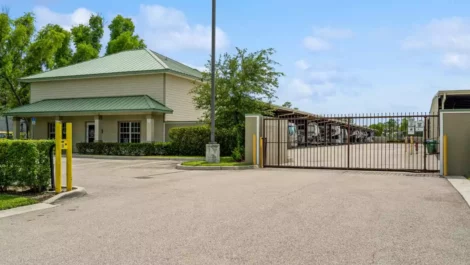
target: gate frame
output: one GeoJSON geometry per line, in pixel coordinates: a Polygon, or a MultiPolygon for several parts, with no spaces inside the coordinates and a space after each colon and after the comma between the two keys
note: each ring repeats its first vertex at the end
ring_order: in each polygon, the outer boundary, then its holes
{"type": "MultiPolygon", "coordinates": [[[[263,138],[263,167],[278,168],[289,168],[312,169],[322,169],[345,170],[372,171],[408,172],[421,173],[436,173],[442,171],[441,161],[440,157],[442,152],[437,153],[439,156],[437,161],[438,169],[431,170],[427,168],[427,156],[431,156],[434,154],[427,154],[426,146],[427,136],[427,126],[431,126],[431,122],[429,125],[426,119],[433,119],[437,124],[437,131],[434,131],[438,134],[437,138],[442,139],[441,117],[441,113],[437,114],[430,114],[386,115],[373,115],[343,116],[339,115],[335,116],[329,116],[317,115],[313,116],[288,118],[282,117],[264,117],[263,120],[262,130],[263,138]],[[288,123],[292,121],[305,120],[307,125],[309,120],[314,121],[319,119],[332,120],[347,119],[347,128],[348,132],[347,143],[347,167],[311,166],[297,166],[281,165],[279,162],[278,165],[267,165],[266,163],[267,147],[269,143],[266,134],[266,120],[287,120],[288,123]],[[350,145],[351,119],[388,119],[399,118],[403,119],[408,118],[421,118],[424,120],[423,139],[423,169],[409,169],[379,168],[373,168],[351,167],[350,164],[351,157],[350,150],[350,145]]],[[[305,134],[307,134],[307,127],[305,127],[305,134]]],[[[279,131],[278,134],[278,143],[280,142],[279,137],[279,131]]],[[[279,150],[278,152],[278,161],[279,159],[279,150]]],[[[442,146],[440,143],[440,147],[442,150],[442,146]]]]}

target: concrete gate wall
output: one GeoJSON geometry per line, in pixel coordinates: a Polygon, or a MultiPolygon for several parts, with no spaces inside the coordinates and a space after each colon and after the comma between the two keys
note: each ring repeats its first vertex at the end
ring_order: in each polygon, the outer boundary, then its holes
{"type": "MultiPolygon", "coordinates": [[[[470,174],[470,110],[442,110],[440,114],[441,136],[440,142],[443,143],[443,136],[445,133],[448,138],[448,148],[447,146],[448,154],[448,175],[461,176],[470,174]]],[[[440,147],[441,158],[444,153],[443,150],[443,144],[441,144],[440,147]]],[[[443,173],[443,164],[441,164],[441,176],[443,173]]],[[[441,163],[443,163],[443,159],[441,159],[441,163]]]]}

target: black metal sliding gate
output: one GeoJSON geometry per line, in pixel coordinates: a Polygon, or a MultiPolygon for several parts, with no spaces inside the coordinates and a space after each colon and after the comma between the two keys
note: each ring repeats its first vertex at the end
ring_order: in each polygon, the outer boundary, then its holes
{"type": "Polygon", "coordinates": [[[379,115],[355,115],[349,116],[341,115],[274,118],[267,118],[263,119],[264,147],[264,167],[305,168],[346,169],[392,171],[429,172],[439,172],[439,123],[437,114],[381,114],[379,115]]]}

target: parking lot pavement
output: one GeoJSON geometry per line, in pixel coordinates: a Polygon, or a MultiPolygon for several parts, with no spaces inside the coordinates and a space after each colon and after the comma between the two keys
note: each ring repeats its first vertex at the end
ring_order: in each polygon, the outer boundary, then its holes
{"type": "Polygon", "coordinates": [[[175,171],[172,161],[143,161],[75,159],[74,173],[76,185],[87,187],[89,196],[64,201],[60,207],[0,219],[0,253],[2,264],[470,264],[470,210],[461,197],[445,179],[432,176],[415,176],[411,174],[306,170],[299,170],[199,171],[175,171]]]}

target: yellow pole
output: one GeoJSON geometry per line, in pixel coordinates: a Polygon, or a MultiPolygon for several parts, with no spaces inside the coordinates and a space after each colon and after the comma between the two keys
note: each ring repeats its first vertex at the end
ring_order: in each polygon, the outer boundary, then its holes
{"type": "Polygon", "coordinates": [[[56,121],[55,126],[55,156],[55,189],[56,193],[61,193],[62,189],[62,185],[61,181],[62,179],[61,166],[61,162],[62,148],[61,144],[62,138],[62,124],[60,121],[56,121]]]}
{"type": "Polygon", "coordinates": [[[260,159],[260,163],[259,167],[262,168],[264,167],[264,160],[263,162],[264,156],[263,140],[262,136],[261,138],[260,136],[260,156],[259,161],[260,159]]]}
{"type": "Polygon", "coordinates": [[[256,162],[256,136],[257,135],[253,134],[252,139],[253,139],[252,146],[252,152],[253,158],[252,157],[253,162],[253,166],[254,165],[258,164],[256,162]]]}
{"type": "Polygon", "coordinates": [[[443,170],[444,176],[448,176],[448,138],[446,134],[444,134],[443,139],[443,170]]]}
{"type": "Polygon", "coordinates": [[[66,161],[67,169],[66,167],[67,177],[67,191],[71,191],[72,189],[72,124],[67,122],[66,127],[66,136],[67,146],[66,154],[67,156],[66,161]]]}

